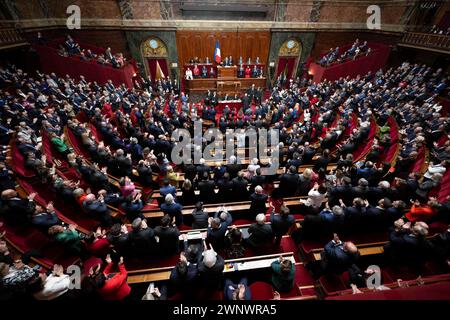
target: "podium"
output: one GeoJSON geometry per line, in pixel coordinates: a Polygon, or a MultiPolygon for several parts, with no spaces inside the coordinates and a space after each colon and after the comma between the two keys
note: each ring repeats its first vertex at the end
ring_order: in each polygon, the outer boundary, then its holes
{"type": "Polygon", "coordinates": [[[222,80],[231,79],[229,80],[234,79],[237,77],[237,66],[230,66],[226,67],[218,66],[217,69],[217,75],[218,79],[224,79],[222,80]]]}
{"type": "Polygon", "coordinates": [[[216,91],[219,96],[226,94],[230,95],[241,94],[243,90],[246,90],[255,84],[255,86],[264,88],[266,84],[266,77],[258,78],[238,78],[237,75],[238,66],[217,66],[217,78],[198,78],[190,80],[186,80],[186,89],[190,92],[205,92],[208,90],[216,91]]]}

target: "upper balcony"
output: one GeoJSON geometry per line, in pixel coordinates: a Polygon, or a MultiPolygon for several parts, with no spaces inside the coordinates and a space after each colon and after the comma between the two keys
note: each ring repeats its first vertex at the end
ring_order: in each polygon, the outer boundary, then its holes
{"type": "Polygon", "coordinates": [[[21,46],[29,44],[26,39],[24,39],[16,28],[14,28],[13,24],[9,23],[0,22],[0,49],[4,49],[21,46]]]}
{"type": "Polygon", "coordinates": [[[444,53],[450,53],[450,35],[443,35],[431,33],[407,32],[403,36],[399,44],[398,45],[400,46],[416,48],[432,51],[444,53]]]}

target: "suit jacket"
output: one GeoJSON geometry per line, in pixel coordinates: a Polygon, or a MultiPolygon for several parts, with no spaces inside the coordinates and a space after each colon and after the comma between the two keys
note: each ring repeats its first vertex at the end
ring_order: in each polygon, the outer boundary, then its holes
{"type": "Polygon", "coordinates": [[[179,204],[175,202],[174,203],[169,205],[169,204],[164,203],[161,205],[161,209],[164,213],[169,215],[171,217],[178,217],[182,216],[182,206],[179,204]]]}
{"type": "Polygon", "coordinates": [[[155,235],[159,237],[159,241],[158,246],[160,253],[164,255],[169,255],[178,253],[179,249],[179,237],[180,233],[177,227],[166,227],[158,226],[154,229],[155,235]]]}
{"type": "Polygon", "coordinates": [[[40,228],[46,232],[47,232],[48,228],[59,223],[59,219],[57,215],[53,212],[52,213],[42,212],[44,213],[37,214],[32,216],[31,221],[32,224],[40,228]]]}
{"type": "Polygon", "coordinates": [[[251,185],[249,191],[250,192],[254,192],[254,190],[258,185],[263,186],[266,182],[266,177],[262,175],[256,175],[252,177],[250,181],[251,185]]]}
{"type": "Polygon", "coordinates": [[[228,172],[230,176],[230,180],[235,179],[233,178],[237,177],[238,172],[241,170],[242,166],[239,164],[227,164],[227,172],[228,172]]]}
{"type": "Polygon", "coordinates": [[[413,236],[413,235],[401,232],[394,231],[389,234],[390,242],[386,246],[387,251],[392,253],[399,260],[408,262],[413,263],[419,263],[427,260],[431,253],[431,243],[427,239],[413,236]]]}
{"type": "Polygon", "coordinates": [[[206,214],[203,210],[197,211],[195,208],[194,211],[192,213],[193,220],[192,227],[194,229],[200,229],[207,228],[208,226],[208,219],[209,217],[207,213],[206,214]]]}
{"type": "Polygon", "coordinates": [[[193,297],[192,293],[195,288],[195,283],[198,273],[197,266],[193,264],[189,264],[187,269],[187,273],[185,275],[181,275],[176,268],[172,269],[170,276],[170,286],[173,291],[177,293],[179,292],[183,294],[183,298],[188,299],[192,299],[193,297]]]}
{"type": "Polygon", "coordinates": [[[170,185],[168,186],[164,186],[160,188],[160,194],[162,198],[166,198],[164,197],[168,194],[172,194],[176,199],[176,187],[170,185]]]}
{"type": "Polygon", "coordinates": [[[3,201],[3,206],[4,204],[5,209],[3,213],[5,219],[8,224],[15,225],[26,225],[29,220],[28,220],[31,215],[35,209],[35,205],[33,201],[26,200],[17,198],[13,198],[8,200],[3,201]]]}
{"type": "Polygon", "coordinates": [[[251,202],[250,211],[254,216],[255,216],[260,213],[266,213],[267,209],[266,208],[266,204],[268,197],[266,194],[262,194],[252,193],[250,197],[251,202]]]}
{"type": "Polygon", "coordinates": [[[332,272],[338,274],[340,274],[345,271],[356,262],[359,257],[359,253],[352,254],[343,250],[343,243],[336,244],[331,240],[325,247],[322,253],[322,262],[325,268],[328,272],[332,272]]]}
{"type": "Polygon", "coordinates": [[[233,197],[237,200],[243,200],[243,199],[247,200],[248,198],[248,192],[247,187],[248,183],[246,179],[243,178],[241,179],[237,177],[232,180],[233,186],[233,197]]]}
{"type": "Polygon", "coordinates": [[[329,158],[321,156],[316,160],[315,160],[313,168],[314,173],[319,171],[319,169],[324,168],[322,169],[326,170],[329,162],[330,161],[329,158]]]}
{"type": "Polygon", "coordinates": [[[223,258],[217,254],[217,260],[215,264],[210,268],[206,267],[203,262],[203,261],[198,264],[198,270],[201,281],[204,286],[209,289],[214,289],[219,287],[222,281],[222,277],[225,263],[223,258]]]}
{"type": "Polygon", "coordinates": [[[107,234],[107,239],[110,244],[114,246],[114,248],[118,253],[123,255],[127,253],[129,248],[128,234],[121,234],[117,236],[112,236],[111,234],[107,234]]]}
{"type": "Polygon", "coordinates": [[[279,236],[285,235],[294,224],[295,223],[295,219],[292,215],[284,216],[286,217],[279,215],[275,215],[273,211],[272,211],[270,216],[270,220],[272,228],[274,235],[279,236]]]}
{"type": "Polygon", "coordinates": [[[152,229],[148,227],[148,228],[130,232],[128,236],[130,243],[131,249],[134,255],[137,256],[143,255],[147,255],[154,252],[156,245],[156,241],[154,237],[155,233],[152,229]]]}
{"type": "Polygon", "coordinates": [[[198,188],[200,192],[200,199],[204,202],[213,202],[216,197],[214,181],[210,180],[206,180],[204,181],[200,181],[198,184],[198,188]]]}
{"type": "Polygon", "coordinates": [[[207,234],[207,242],[211,244],[216,251],[225,247],[225,235],[228,227],[227,223],[222,222],[219,228],[215,229],[208,227],[207,234]]]}
{"type": "Polygon", "coordinates": [[[225,181],[223,180],[218,182],[218,186],[219,190],[218,189],[217,197],[218,199],[222,199],[224,201],[230,201],[233,197],[233,182],[228,180],[229,181],[225,181]]]}
{"type": "Polygon", "coordinates": [[[297,189],[297,185],[299,178],[298,174],[293,174],[285,173],[280,176],[280,181],[279,188],[281,193],[283,197],[289,196],[293,196],[295,193],[297,189]]]}
{"type": "Polygon", "coordinates": [[[254,223],[249,227],[248,231],[250,235],[248,239],[247,240],[250,245],[254,247],[257,247],[265,245],[271,242],[273,238],[273,234],[271,225],[267,224],[259,225],[261,224],[254,223]]]}

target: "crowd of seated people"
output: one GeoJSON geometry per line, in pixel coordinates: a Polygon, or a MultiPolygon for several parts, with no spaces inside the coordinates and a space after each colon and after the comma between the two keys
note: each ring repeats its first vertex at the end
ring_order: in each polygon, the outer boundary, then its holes
{"type": "Polygon", "coordinates": [[[331,48],[325,55],[323,55],[319,61],[320,66],[329,66],[334,63],[339,63],[344,62],[350,60],[355,60],[359,56],[363,55],[368,56],[371,52],[372,48],[368,47],[367,40],[362,43],[359,42],[359,39],[356,39],[352,46],[343,53],[340,52],[340,48],[336,47],[335,49],[331,48]]]}
{"type": "MultiPolygon", "coordinates": [[[[58,48],[58,54],[65,57],[72,56],[77,56],[83,61],[95,61],[99,64],[104,65],[110,65],[115,68],[119,68],[123,67],[126,61],[122,53],[113,54],[110,47],[106,48],[104,53],[95,53],[88,49],[83,49],[70,35],[66,35],[66,38],[63,44],[60,44],[58,48]]],[[[39,43],[43,44],[42,37],[38,35],[38,39],[39,43]]]]}
{"type": "MultiPolygon", "coordinates": [[[[299,242],[312,237],[334,233],[346,235],[355,230],[398,228],[390,234],[391,243],[386,251],[394,256],[411,237],[418,238],[427,234],[428,225],[436,221],[448,222],[448,201],[441,203],[429,195],[440,183],[447,169],[450,154],[448,143],[433,146],[433,142],[448,132],[448,118],[440,113],[441,107],[435,100],[437,87],[447,79],[442,70],[404,63],[399,67],[361,77],[307,85],[306,91],[293,85],[286,89],[274,88],[269,99],[256,102],[255,110],[245,118],[234,117],[231,112],[222,114],[222,128],[276,128],[280,131],[278,149],[284,173],[270,176],[261,174],[265,164],[254,158],[246,169],[235,155],[226,164],[186,163],[175,168],[171,164],[172,149],[178,142],[169,135],[177,128],[193,129],[193,121],[202,117],[201,110],[195,112],[187,100],[179,110],[176,106],[178,98],[173,91],[128,90],[108,83],[103,87],[72,79],[40,74],[33,78],[13,66],[2,67],[1,121],[5,145],[2,149],[2,216],[6,224],[21,225],[45,221],[38,226],[69,252],[85,260],[92,254],[106,259],[106,267],[91,271],[85,286],[105,299],[121,299],[130,295],[124,261],[145,255],[159,257],[179,254],[179,229],[186,223],[182,207],[195,204],[193,227],[206,227],[205,244],[197,264],[184,262],[190,254],[182,254],[172,276],[180,286],[175,292],[197,288],[188,281],[199,281],[212,289],[223,286],[223,259],[219,252],[237,258],[249,249],[263,253],[268,246],[276,245],[294,222],[288,207],[282,206],[284,197],[305,196],[298,212],[305,216],[301,230],[292,235],[299,242]],[[12,169],[6,162],[7,144],[14,135],[13,144],[26,160],[25,166],[57,194],[101,224],[103,230],[94,229],[87,239],[72,225],[65,228],[53,213],[55,204],[49,203],[45,209],[36,205],[33,193],[25,200],[16,194],[12,169]],[[383,136],[390,116],[399,123],[399,156],[394,167],[383,164],[380,151],[371,153],[369,159],[355,163],[352,154],[367,140],[375,118],[381,129],[377,136],[379,149],[388,144],[383,136]],[[203,204],[227,201],[250,201],[250,210],[241,217],[253,222],[246,238],[232,223],[231,212],[220,208],[213,214],[206,213],[203,204]],[[157,227],[149,224],[142,213],[144,201],[136,183],[159,189],[163,200],[158,204],[164,215],[157,227]],[[55,154],[77,171],[85,186],[62,176],[48,160],[42,146],[42,132],[48,135],[55,154]],[[425,176],[411,170],[423,148],[431,148],[431,167],[425,176]],[[266,224],[267,186],[277,180],[279,184],[270,197],[280,199],[272,211],[271,224],[266,224]],[[65,126],[79,140],[86,155],[75,154],[64,132],[65,126]],[[128,227],[111,214],[108,204],[123,208],[128,227]],[[174,185],[179,172],[186,173],[180,197],[174,185]],[[108,173],[120,178],[116,186],[110,183],[108,173]],[[108,276],[114,263],[121,272],[108,276]],[[309,164],[313,166],[299,174],[298,167],[309,164]],[[83,113],[90,123],[80,121],[76,116],[83,113]],[[103,139],[98,140],[91,129],[92,124],[103,139]],[[328,164],[337,161],[337,167],[329,171],[328,164]],[[157,186],[151,177],[154,172],[158,174],[157,186]],[[139,169],[139,178],[133,175],[134,166],[139,169]],[[21,215],[14,214],[20,206],[21,215]]],[[[353,243],[342,243],[337,236],[325,251],[324,272],[341,271],[350,263],[358,260],[353,243]],[[341,257],[341,250],[349,262],[331,261],[341,257]]],[[[272,266],[274,277],[272,281],[277,291],[291,290],[292,263],[280,261],[272,266]]],[[[7,283],[13,269],[2,265],[2,283],[7,283]]],[[[227,296],[242,298],[245,281],[235,291],[227,296]]],[[[26,287],[35,294],[45,284],[26,287]]],[[[62,270],[55,268],[54,277],[63,277],[62,270]]],[[[192,152],[202,146],[191,144],[192,152]]],[[[203,139],[200,145],[204,146],[209,142],[203,139]]]]}

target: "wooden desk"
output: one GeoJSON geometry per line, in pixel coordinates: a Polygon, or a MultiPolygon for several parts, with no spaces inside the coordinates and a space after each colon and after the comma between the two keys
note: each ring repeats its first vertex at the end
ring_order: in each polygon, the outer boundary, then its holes
{"type": "Polygon", "coordinates": [[[249,88],[253,85],[254,83],[256,88],[261,87],[261,88],[265,88],[266,86],[266,78],[264,77],[262,78],[238,78],[238,79],[241,83],[242,90],[245,90],[249,88]]]}
{"type": "Polygon", "coordinates": [[[186,80],[186,87],[190,92],[203,91],[212,90],[216,90],[216,86],[217,80],[216,78],[198,78],[196,79],[190,80],[186,80]]]}
{"type": "MultiPolygon", "coordinates": [[[[370,247],[358,248],[360,255],[363,256],[375,255],[382,254],[384,251],[384,246],[373,246],[375,247],[370,247]]],[[[321,259],[321,252],[314,252],[313,255],[315,261],[320,261],[321,259]]]]}
{"type": "Polygon", "coordinates": [[[226,93],[231,94],[238,94],[243,92],[250,88],[254,83],[256,88],[257,87],[265,88],[266,84],[266,78],[244,78],[231,77],[227,78],[198,78],[190,80],[185,80],[186,86],[187,91],[192,92],[205,92],[208,90],[216,91],[220,91],[219,96],[226,93]]]}
{"type": "MultiPolygon", "coordinates": [[[[281,256],[292,261],[295,264],[294,252],[286,252],[279,254],[273,254],[235,259],[225,260],[225,266],[224,273],[229,272],[241,271],[265,268],[269,268],[272,262],[276,260],[281,256]],[[236,269],[232,268],[227,271],[227,265],[234,264],[238,266],[236,269]]],[[[170,274],[174,266],[167,266],[169,267],[134,270],[129,271],[127,281],[129,284],[149,282],[167,280],[170,278],[170,274]]]]}
{"type": "Polygon", "coordinates": [[[237,66],[232,66],[224,67],[218,66],[217,69],[217,77],[220,79],[233,79],[237,77],[237,66]]]}
{"type": "MultiPolygon", "coordinates": [[[[277,260],[279,258],[277,257],[269,257],[271,258],[256,260],[247,260],[231,262],[225,264],[224,273],[231,272],[240,271],[253,270],[258,269],[269,268],[273,262],[277,260]]],[[[290,260],[294,265],[295,263],[295,259],[292,254],[288,256],[284,256],[285,259],[290,260]]]]}

